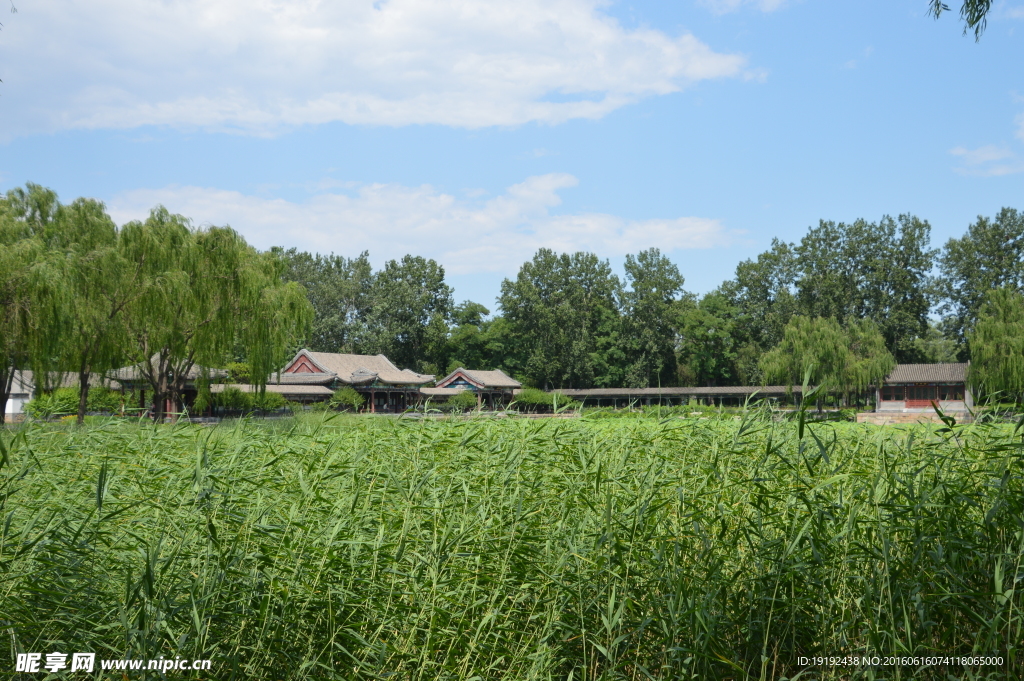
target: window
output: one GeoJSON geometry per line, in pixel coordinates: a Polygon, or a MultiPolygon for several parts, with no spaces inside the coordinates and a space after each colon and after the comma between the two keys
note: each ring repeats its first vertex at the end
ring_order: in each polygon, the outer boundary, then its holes
{"type": "Polygon", "coordinates": [[[904,399],[903,390],[903,386],[898,386],[884,385],[881,390],[881,399],[884,401],[901,401],[904,399]]]}
{"type": "Polygon", "coordinates": [[[936,388],[933,386],[908,386],[907,392],[908,394],[908,400],[919,401],[927,401],[936,399],[936,388]]]}

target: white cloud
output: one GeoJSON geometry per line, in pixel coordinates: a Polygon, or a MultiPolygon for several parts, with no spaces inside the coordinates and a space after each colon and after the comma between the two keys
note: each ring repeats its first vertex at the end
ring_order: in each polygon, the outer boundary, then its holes
{"type": "Polygon", "coordinates": [[[503,195],[484,201],[456,197],[426,185],[418,187],[377,184],[360,185],[350,193],[320,193],[301,203],[210,188],[182,186],[137,190],[121,194],[107,204],[111,214],[119,223],[145,217],[151,207],[163,203],[169,210],[194,218],[198,223],[230,224],[256,246],[264,249],[274,245],[350,255],[369,249],[376,263],[409,253],[437,259],[452,274],[494,273],[511,275],[542,246],[562,252],[582,250],[593,251],[603,257],[616,257],[655,246],[667,252],[685,249],[704,249],[728,245],[736,240],[739,232],[727,230],[718,220],[695,217],[642,220],[631,220],[604,213],[555,214],[552,210],[562,202],[558,192],[577,185],[576,178],[565,173],[530,177],[508,188],[503,195]]]}
{"type": "Polygon", "coordinates": [[[1020,139],[1024,141],[1024,112],[1016,117],[1015,122],[1017,126],[1016,136],[1020,139]]]}
{"type": "Polygon", "coordinates": [[[1017,159],[1016,154],[1008,148],[991,145],[987,145],[974,149],[968,149],[960,146],[950,150],[951,154],[958,157],[962,160],[963,165],[955,170],[960,173],[967,175],[992,176],[999,176],[1017,173],[1024,171],[1024,163],[1017,159]]]}
{"type": "Polygon", "coordinates": [[[3,73],[5,96],[0,104],[7,134],[73,128],[129,128],[148,124],[272,134],[286,127],[331,122],[390,125],[435,124],[465,127],[512,126],[534,121],[553,124],[576,118],[596,118],[642,98],[676,92],[697,81],[745,75],[746,61],[742,55],[718,53],[690,34],[674,35],[646,28],[627,29],[600,10],[603,0],[377,0],[98,0],[88,3],[59,0],[25,4],[5,27],[3,73]]]}
{"type": "Polygon", "coordinates": [[[766,13],[775,11],[782,7],[786,2],[786,0],[700,0],[700,4],[708,8],[713,12],[717,14],[724,14],[734,12],[745,6],[754,6],[761,11],[766,13]]]}

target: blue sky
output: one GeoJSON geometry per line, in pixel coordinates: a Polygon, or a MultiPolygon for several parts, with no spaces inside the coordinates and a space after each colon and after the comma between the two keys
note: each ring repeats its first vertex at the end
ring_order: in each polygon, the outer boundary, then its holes
{"type": "Polygon", "coordinates": [[[678,264],[690,290],[706,293],[732,274],[737,263],[766,249],[774,237],[794,241],[821,218],[842,221],[911,212],[931,222],[936,247],[1002,206],[1024,207],[1024,1],[997,2],[980,43],[964,35],[954,12],[937,21],[926,16],[927,0],[678,0],[671,2],[420,0],[339,1],[107,0],[92,2],[17,0],[0,33],[0,191],[32,181],[51,187],[66,201],[82,195],[102,199],[118,223],[144,217],[157,202],[202,224],[230,224],[258,247],[283,246],[353,256],[367,249],[375,265],[411,252],[443,263],[457,296],[493,306],[500,284],[540,247],[594,251],[619,267],[625,254],[658,246],[678,264]]]}

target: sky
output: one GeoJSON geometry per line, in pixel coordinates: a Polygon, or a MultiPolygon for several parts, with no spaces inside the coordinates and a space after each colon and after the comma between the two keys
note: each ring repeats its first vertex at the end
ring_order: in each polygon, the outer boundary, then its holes
{"type": "Polygon", "coordinates": [[[992,216],[1004,205],[1024,210],[1024,0],[996,1],[981,41],[965,35],[954,10],[936,21],[927,15],[929,0],[696,0],[605,2],[594,0],[101,0],[15,0],[0,16],[0,192],[32,182],[53,188],[66,203],[81,195],[102,200],[118,224],[145,217],[158,203],[203,225],[230,225],[258,248],[282,247],[354,257],[365,250],[376,267],[411,252],[441,262],[458,301],[471,299],[495,310],[501,283],[543,246],[560,252],[593,251],[620,271],[625,255],[656,246],[677,264],[690,291],[705,294],[733,275],[737,263],[768,249],[773,238],[794,242],[820,220],[848,221],[909,213],[930,221],[933,247],[962,234],[978,215],[992,216]]]}

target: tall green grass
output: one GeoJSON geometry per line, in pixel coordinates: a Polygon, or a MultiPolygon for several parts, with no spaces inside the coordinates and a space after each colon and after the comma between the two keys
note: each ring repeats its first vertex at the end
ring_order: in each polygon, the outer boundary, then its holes
{"type": "Polygon", "coordinates": [[[12,669],[15,651],[96,651],[99,657],[210,657],[215,679],[813,679],[1000,679],[1021,677],[1024,500],[1021,432],[1005,426],[897,429],[842,424],[801,427],[752,413],[742,421],[693,420],[417,421],[317,415],[269,424],[243,421],[214,428],[114,422],[83,428],[30,425],[2,436],[0,571],[0,626],[11,655],[0,653],[0,674],[12,669]],[[799,655],[1002,655],[1003,667],[814,668],[799,676],[799,655]]]}

